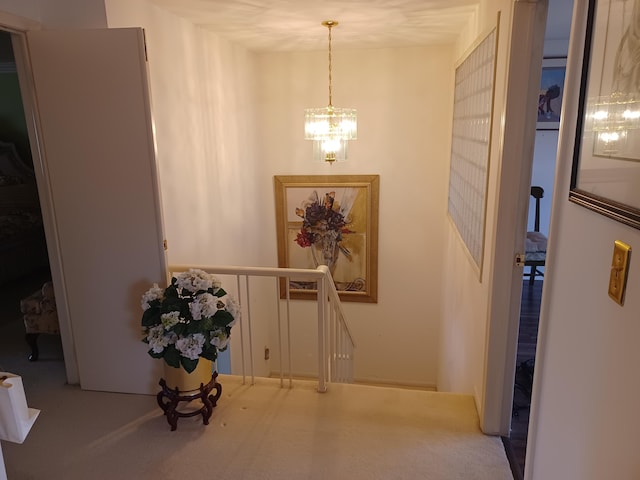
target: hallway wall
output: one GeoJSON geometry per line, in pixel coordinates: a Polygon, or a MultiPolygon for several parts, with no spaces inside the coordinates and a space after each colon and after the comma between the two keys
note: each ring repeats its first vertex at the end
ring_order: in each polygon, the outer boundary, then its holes
{"type": "MultiPolygon", "coordinates": [[[[559,131],[555,130],[537,130],[532,173],[532,185],[537,185],[543,187],[544,193],[540,208],[540,231],[548,236],[553,198],[553,191],[559,131]]],[[[570,29],[570,23],[567,23],[562,30],[567,38],[551,38],[545,40],[544,51],[544,58],[566,58],[567,54],[570,29]]],[[[531,199],[528,218],[528,231],[534,230],[535,202],[531,199]]],[[[570,4],[572,0],[563,0],[570,4]]],[[[556,27],[555,32],[561,29],[556,27]]]]}
{"type": "MultiPolygon", "coordinates": [[[[264,167],[256,142],[255,113],[255,56],[250,52],[145,1],[107,0],[106,5],[109,28],[142,26],[145,30],[149,60],[148,64],[156,140],[165,233],[168,244],[168,264],[229,265],[274,265],[267,244],[259,240],[270,225],[264,220],[272,206],[259,198],[272,194],[272,184],[259,181],[264,167]]],[[[268,341],[268,323],[275,315],[269,308],[254,325],[254,352],[256,375],[270,374],[270,364],[264,360],[262,350],[268,341]]],[[[271,290],[258,286],[251,291],[258,305],[268,301],[271,290]]],[[[233,335],[231,352],[233,365],[241,365],[239,343],[240,335],[233,335]]],[[[236,280],[222,279],[226,290],[234,293],[236,280]]]]}
{"type": "MultiPolygon", "coordinates": [[[[266,164],[260,182],[271,184],[273,175],[346,174],[380,174],[380,192],[378,267],[379,294],[377,304],[344,303],[344,308],[352,326],[357,345],[355,373],[356,380],[363,380],[435,387],[439,345],[442,267],[452,106],[453,84],[453,49],[449,46],[390,49],[340,50],[337,31],[333,57],[334,105],[358,109],[358,140],[349,143],[349,161],[332,165],[312,162],[312,143],[303,139],[304,108],[321,106],[327,103],[326,52],[264,53],[258,56],[257,69],[259,79],[257,105],[261,159],[266,164]]],[[[273,254],[269,261],[276,262],[274,195],[269,193],[258,202],[268,205],[264,240],[273,254]]]]}
{"type": "Polygon", "coordinates": [[[441,352],[438,367],[438,385],[441,390],[473,394],[480,412],[483,408],[483,388],[486,372],[486,351],[489,327],[489,305],[493,270],[492,253],[495,243],[495,227],[497,220],[497,190],[500,176],[502,159],[502,142],[506,86],[511,18],[513,14],[513,1],[490,0],[481,4],[475,35],[466,35],[473,41],[466,45],[460,45],[458,50],[464,52],[457,61],[461,62],[471,50],[476,42],[484,37],[494,28],[498,27],[498,43],[494,89],[495,93],[487,191],[483,263],[481,277],[452,222],[447,222],[444,255],[443,280],[441,352]]]}
{"type": "MultiPolygon", "coordinates": [[[[359,380],[435,387],[440,319],[440,281],[452,103],[452,48],[446,47],[340,51],[338,38],[334,55],[334,100],[337,105],[349,105],[359,110],[359,140],[351,143],[348,163],[332,165],[311,163],[311,144],[302,138],[303,109],[326,104],[326,52],[254,54],[146,3],[111,0],[106,3],[110,26],[144,25],[147,32],[156,131],[170,263],[277,265],[273,176],[289,174],[381,174],[378,304],[344,304],[358,344],[355,376],[359,380]],[[211,204],[221,207],[211,216],[211,204]]],[[[316,367],[314,335],[316,330],[308,302],[296,302],[298,327],[311,333],[292,353],[299,374],[311,374],[316,367]]],[[[270,336],[261,337],[275,353],[275,328],[270,336]]],[[[261,320],[272,318],[274,313],[261,311],[261,320]]]]}
{"type": "Polygon", "coordinates": [[[255,82],[254,55],[244,49],[146,2],[130,2],[126,0],[108,0],[107,8],[110,27],[144,26],[146,35],[157,149],[169,263],[234,264],[244,262],[250,264],[264,262],[265,251],[260,244],[252,241],[261,229],[262,219],[254,197],[262,191],[271,191],[270,185],[265,187],[257,183],[256,173],[261,170],[263,162],[259,161],[255,144],[254,110],[255,82]]]}
{"type": "MultiPolygon", "coordinates": [[[[109,27],[142,26],[147,30],[150,72],[169,262],[276,265],[273,175],[326,173],[381,174],[379,265],[379,304],[347,304],[347,312],[361,341],[356,378],[428,386],[464,393],[474,393],[482,382],[488,286],[479,283],[447,222],[446,207],[454,69],[459,45],[453,46],[340,52],[338,36],[335,41],[335,103],[360,109],[360,139],[352,143],[349,163],[331,166],[306,163],[312,147],[302,139],[302,109],[326,103],[326,53],[254,55],[143,1],[106,0],[105,9],[109,27]]],[[[502,25],[508,25],[510,1],[487,2],[472,25],[480,36],[495,24],[498,9],[503,9],[502,25]]],[[[498,154],[499,142],[494,143],[491,169],[499,170],[498,154]]],[[[497,92],[504,88],[504,66],[498,68],[497,92]]],[[[507,48],[502,41],[498,64],[504,63],[507,48]]],[[[86,12],[86,25],[93,25],[97,17],[86,12]]],[[[488,224],[492,223],[493,198],[490,194],[488,224]]],[[[478,38],[465,31],[464,40],[478,38]]],[[[500,103],[494,121],[499,124],[500,103]]],[[[488,191],[495,191],[494,176],[488,191]]],[[[68,21],[77,27],[75,17],[68,21]]]]}

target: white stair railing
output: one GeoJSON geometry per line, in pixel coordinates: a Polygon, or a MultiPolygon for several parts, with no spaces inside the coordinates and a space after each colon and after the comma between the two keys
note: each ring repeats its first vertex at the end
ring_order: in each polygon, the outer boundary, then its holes
{"type": "Polygon", "coordinates": [[[319,268],[325,272],[321,287],[318,281],[318,298],[327,298],[326,308],[330,311],[320,311],[320,301],[318,300],[318,315],[328,319],[324,324],[325,329],[322,335],[318,331],[318,342],[324,338],[325,346],[322,350],[328,349],[328,368],[324,370],[327,374],[325,381],[337,383],[353,383],[353,357],[355,344],[343,310],[339,295],[328,268],[321,264],[319,268]],[[319,294],[321,289],[324,289],[323,295],[319,294]]]}
{"type": "MultiPolygon", "coordinates": [[[[251,277],[272,277],[275,283],[278,329],[281,385],[284,385],[285,362],[291,388],[293,375],[292,355],[290,280],[317,282],[317,308],[318,392],[326,392],[327,383],[352,383],[355,344],[343,310],[337,290],[327,267],[322,265],[315,269],[301,269],[258,267],[189,265],[170,265],[169,270],[171,275],[191,269],[200,269],[212,274],[234,276],[236,280],[237,296],[242,308],[242,321],[239,323],[243,381],[246,381],[246,354],[245,345],[248,345],[248,361],[252,385],[255,380],[253,333],[254,327],[251,312],[251,277]],[[282,344],[283,315],[286,322],[286,343],[282,344]],[[281,283],[285,285],[285,291],[281,292],[281,283]],[[245,326],[248,331],[245,339],[245,326]]],[[[226,284],[222,287],[229,291],[229,286],[226,284]]]]}

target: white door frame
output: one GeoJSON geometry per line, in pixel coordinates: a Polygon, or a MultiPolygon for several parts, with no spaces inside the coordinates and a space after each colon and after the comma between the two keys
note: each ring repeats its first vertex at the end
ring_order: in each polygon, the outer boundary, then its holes
{"type": "Polygon", "coordinates": [[[523,272],[523,268],[515,265],[515,254],[524,251],[535,136],[536,115],[528,113],[536,110],[539,91],[539,73],[541,69],[548,0],[539,0],[535,2],[515,1],[514,5],[509,46],[506,101],[503,113],[503,129],[501,151],[502,163],[498,182],[496,239],[491,260],[494,266],[490,282],[490,301],[488,309],[489,324],[486,351],[486,362],[482,409],[480,416],[483,433],[508,436],[510,431],[523,272]]]}
{"type": "Polygon", "coordinates": [[[68,307],[63,268],[60,253],[58,235],[52,201],[48,170],[44,154],[40,145],[39,124],[35,91],[33,86],[31,69],[26,41],[26,31],[43,29],[39,23],[22,17],[0,12],[0,29],[9,32],[12,36],[12,41],[27,124],[46,238],[50,266],[56,297],[56,301],[67,380],[68,384],[79,384],[79,373],[75,345],[68,307]]]}

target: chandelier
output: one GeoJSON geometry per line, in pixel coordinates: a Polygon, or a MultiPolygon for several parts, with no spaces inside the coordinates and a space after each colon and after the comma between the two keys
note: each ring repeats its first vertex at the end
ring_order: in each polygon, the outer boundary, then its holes
{"type": "Polygon", "coordinates": [[[588,102],[587,121],[587,131],[592,131],[595,135],[594,151],[599,154],[606,155],[615,155],[625,150],[628,135],[631,131],[640,129],[640,100],[633,94],[615,92],[610,95],[599,97],[588,102]]]}
{"type": "Polygon", "coordinates": [[[347,159],[347,151],[348,141],[357,139],[357,121],[355,109],[333,107],[332,102],[332,55],[331,44],[332,36],[331,32],[332,28],[338,25],[338,21],[328,20],[321,23],[328,28],[328,89],[329,99],[328,106],[323,108],[313,108],[305,109],[305,139],[314,141],[313,156],[314,160],[329,162],[343,161],[347,159]]]}

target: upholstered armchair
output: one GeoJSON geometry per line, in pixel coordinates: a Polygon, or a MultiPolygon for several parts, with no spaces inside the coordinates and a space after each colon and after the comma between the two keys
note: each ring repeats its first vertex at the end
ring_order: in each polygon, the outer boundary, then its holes
{"type": "Polygon", "coordinates": [[[30,361],[34,361],[38,360],[39,354],[37,343],[37,339],[40,333],[51,334],[59,334],[59,326],[54,293],[53,284],[49,281],[44,284],[42,288],[29,296],[21,300],[20,304],[26,331],[26,340],[31,348],[30,361]]]}

